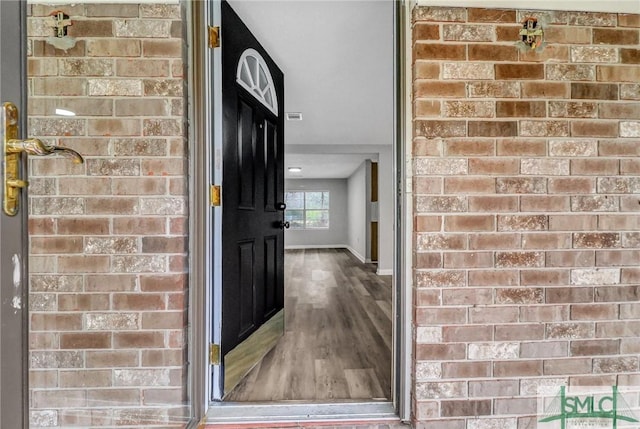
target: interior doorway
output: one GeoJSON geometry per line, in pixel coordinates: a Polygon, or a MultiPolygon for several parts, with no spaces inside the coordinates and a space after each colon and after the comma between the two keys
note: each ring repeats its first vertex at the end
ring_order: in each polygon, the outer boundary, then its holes
{"type": "MultiPolygon", "coordinates": [[[[281,23],[284,15],[303,28],[282,35],[298,50],[295,63],[305,64],[311,67],[306,73],[292,73],[287,66],[282,66],[287,83],[284,95],[291,94],[291,87],[300,87],[293,77],[297,76],[307,83],[306,103],[296,105],[285,96],[287,119],[285,130],[294,132],[286,135],[286,163],[298,156],[308,157],[310,165],[329,171],[340,170],[343,161],[356,154],[378,162],[379,180],[386,188],[380,191],[379,200],[388,202],[387,209],[379,207],[378,224],[388,226],[380,229],[380,252],[376,275],[390,276],[401,263],[393,244],[399,235],[396,206],[396,177],[402,177],[395,165],[395,142],[399,141],[396,125],[397,104],[395,45],[398,41],[395,2],[371,2],[369,6],[383,7],[377,12],[360,8],[366,2],[295,2],[240,2],[232,4],[250,27],[254,20],[281,23]],[[376,85],[371,86],[371,79],[362,79],[358,66],[383,72],[376,85]],[[304,28],[315,34],[316,44],[327,45],[317,49],[299,37],[304,28]],[[291,7],[302,5],[317,7],[312,19],[304,19],[299,10],[291,7]],[[333,24],[352,33],[346,35],[328,28],[322,14],[328,15],[333,24]],[[325,62],[318,54],[321,50],[334,58],[328,70],[317,65],[325,62]],[[318,125],[325,134],[306,132],[299,124],[318,125]],[[350,13],[339,13],[326,8],[329,4],[350,9],[350,13]],[[376,127],[361,126],[372,118],[379,118],[381,111],[384,120],[375,120],[376,127]],[[315,162],[321,157],[333,157],[337,162],[326,164],[315,162]],[[326,114],[337,116],[339,126],[334,126],[326,114]],[[362,45],[356,33],[369,40],[369,44],[362,45]],[[271,11],[271,6],[278,3],[286,9],[271,11]],[[333,100],[334,104],[322,104],[320,98],[333,100]],[[245,16],[242,7],[251,9],[252,13],[245,16]],[[380,124],[385,124],[386,129],[376,128],[380,124]],[[312,107],[322,106],[319,113],[312,107]],[[375,20],[376,13],[383,22],[375,20]]],[[[211,218],[201,217],[196,206],[195,230],[211,231],[202,241],[211,241],[205,251],[198,242],[194,243],[194,272],[200,265],[205,282],[210,281],[211,289],[206,288],[200,296],[214,305],[203,310],[202,315],[207,325],[200,327],[194,325],[194,337],[201,331],[212,344],[219,340],[217,314],[221,309],[215,304],[221,301],[217,291],[222,281],[218,268],[222,265],[222,253],[214,241],[223,229],[220,207],[213,207],[211,218]],[[207,326],[212,326],[209,338],[207,326]],[[211,262],[202,261],[211,256],[211,262]]],[[[392,328],[392,360],[389,364],[391,394],[386,402],[359,402],[356,408],[390,418],[396,415],[402,375],[396,375],[397,368],[403,368],[409,361],[402,357],[407,352],[398,333],[405,335],[403,325],[395,323],[392,328]],[[376,406],[367,408],[369,403],[376,406]]],[[[213,402],[207,406],[215,408],[214,414],[220,419],[225,412],[242,421],[240,413],[248,413],[257,418],[255,413],[277,411],[254,406],[242,407],[240,403],[219,402],[224,396],[221,379],[221,368],[214,359],[210,368],[212,377],[206,380],[213,402]]],[[[205,106],[204,117],[214,117],[212,122],[205,122],[201,115],[198,119],[204,125],[196,128],[204,140],[215,142],[210,148],[195,148],[194,158],[217,158],[223,149],[215,143],[220,137],[220,124],[213,113],[221,109],[214,97],[212,105],[205,106]]],[[[218,183],[221,178],[218,161],[203,167],[196,162],[196,172],[195,189],[210,188],[206,177],[211,177],[211,183],[218,183]]],[[[211,66],[202,77],[196,72],[196,82],[213,82],[212,92],[219,91],[214,75],[219,63],[219,51],[205,49],[204,57],[211,66]]],[[[322,405],[326,400],[306,401],[301,412],[308,417],[317,413],[324,415],[322,405]],[[308,408],[316,403],[320,408],[308,408]]],[[[394,280],[391,312],[394,319],[406,304],[398,302],[399,294],[394,280]]],[[[336,404],[340,410],[332,409],[335,415],[351,414],[354,410],[343,408],[339,399],[336,404]]],[[[213,23],[220,22],[214,6],[207,13],[213,23]]],[[[278,63],[282,65],[279,50],[274,50],[263,41],[278,63]]],[[[198,85],[194,85],[195,105],[199,104],[198,85]]],[[[363,224],[363,236],[371,233],[370,225],[363,224]]],[[[367,263],[370,249],[365,248],[361,253],[367,263]]],[[[200,303],[197,290],[191,302],[200,303]]],[[[364,205],[371,204],[363,192],[364,205]]],[[[199,320],[198,313],[194,312],[191,320],[199,320]]],[[[206,343],[207,351],[215,350],[206,343]]]]}
{"type": "MultiPolygon", "coordinates": [[[[302,245],[288,246],[300,248],[346,248],[357,263],[371,262],[372,253],[377,256],[371,245],[379,215],[389,221],[393,214],[392,205],[393,181],[386,182],[382,211],[379,203],[371,198],[371,160],[382,166],[388,179],[392,177],[393,111],[393,34],[394,14],[393,3],[365,2],[354,5],[349,2],[336,2],[329,5],[323,2],[305,2],[299,5],[286,2],[268,2],[259,4],[230,1],[231,5],[284,71],[287,84],[285,91],[285,108],[288,120],[285,127],[285,167],[298,167],[298,174],[286,172],[291,180],[308,182],[308,187],[319,180],[341,179],[350,191],[344,216],[331,216],[331,226],[344,222],[346,234],[339,241],[326,239],[329,231],[313,225],[308,228],[307,236],[314,235],[312,239],[307,238],[302,245]],[[383,39],[369,52],[358,43],[346,42],[354,37],[363,37],[371,43],[373,36],[383,39]],[[278,30],[276,24],[287,14],[297,17],[294,28],[278,30]],[[312,51],[316,61],[312,68],[300,69],[300,65],[309,63],[300,51],[301,45],[312,51]],[[304,28],[312,16],[322,22],[325,34],[304,28]],[[327,29],[338,42],[350,46],[339,48],[338,44],[325,43],[327,29]],[[348,157],[356,158],[355,168],[345,166],[348,157]],[[368,111],[354,112],[364,102],[368,111]],[[313,172],[314,167],[323,171],[319,174],[313,172]],[[354,58],[363,53],[367,59],[354,58]],[[333,110],[341,111],[336,115],[328,114],[333,110]],[[290,34],[297,34],[295,42],[291,39],[290,34]],[[346,168],[346,174],[335,171],[346,168]],[[306,102],[306,98],[314,98],[312,103],[306,102]],[[367,72],[371,78],[361,78],[367,72]],[[337,86],[339,94],[331,86],[337,86]]],[[[391,356],[388,348],[388,357],[383,361],[387,369],[384,376],[358,378],[353,375],[371,369],[365,352],[347,368],[352,384],[349,392],[337,395],[339,399],[391,399],[391,356]],[[373,389],[368,393],[354,393],[364,385],[376,382],[390,388],[373,389]]],[[[392,272],[393,250],[387,246],[372,272],[389,276],[392,272]]],[[[320,400],[337,393],[319,393],[317,398],[309,394],[310,389],[301,389],[297,395],[289,391],[290,399],[320,400]]],[[[391,344],[391,316],[386,323],[373,324],[378,336],[384,331],[387,347],[391,344]]],[[[362,326],[355,317],[346,321],[345,329],[352,330],[362,326]]],[[[306,371],[312,378],[300,385],[315,385],[320,371],[306,371]]],[[[381,305],[390,310],[392,292],[389,286],[381,305]]],[[[385,238],[391,242],[393,222],[386,222],[385,238]]],[[[382,315],[372,316],[379,323],[385,316],[379,304],[374,305],[382,315]]],[[[224,399],[232,399],[231,393],[225,380],[224,399]]],[[[370,296],[370,292],[356,281],[352,288],[361,288],[365,295],[370,296]]],[[[319,354],[327,353],[326,346],[314,345],[310,348],[320,348],[319,354]]],[[[285,333],[290,318],[285,305],[285,333]]],[[[286,235],[301,235],[299,231],[287,230],[286,235]]],[[[319,210],[307,210],[305,215],[318,214],[319,210]]],[[[224,355],[224,365],[229,366],[229,355],[224,355]]],[[[257,397],[238,394],[235,399],[257,397]]],[[[340,347],[336,346],[330,353],[339,354],[340,347]]],[[[290,294],[307,292],[293,289],[290,294]]],[[[291,347],[283,355],[292,355],[291,347]]],[[[311,287],[312,273],[307,281],[311,287]]],[[[221,325],[224,339],[224,319],[221,325]]],[[[374,283],[367,279],[367,286],[374,283]]],[[[303,265],[298,271],[306,271],[303,265]]],[[[374,348],[370,354],[378,354],[374,348]]]]}

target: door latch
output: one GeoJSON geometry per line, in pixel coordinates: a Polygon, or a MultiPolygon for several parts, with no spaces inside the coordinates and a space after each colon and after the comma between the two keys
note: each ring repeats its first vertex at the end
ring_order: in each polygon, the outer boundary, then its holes
{"type": "Polygon", "coordinates": [[[28,187],[28,182],[21,179],[20,174],[21,153],[23,152],[29,155],[41,156],[54,154],[58,153],[71,158],[74,163],[83,163],[84,159],[79,153],[71,149],[59,146],[49,145],[36,138],[22,140],[18,139],[18,130],[19,116],[17,107],[12,102],[7,102],[2,105],[0,116],[3,128],[4,166],[4,192],[3,211],[10,216],[15,216],[18,212],[20,196],[20,189],[28,187]]]}

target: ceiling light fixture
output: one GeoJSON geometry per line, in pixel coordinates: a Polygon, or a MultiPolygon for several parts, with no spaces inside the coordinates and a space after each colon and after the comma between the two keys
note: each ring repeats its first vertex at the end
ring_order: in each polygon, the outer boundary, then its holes
{"type": "Polygon", "coordinates": [[[302,168],[300,167],[288,167],[288,171],[291,173],[298,173],[302,172],[302,168]]]}

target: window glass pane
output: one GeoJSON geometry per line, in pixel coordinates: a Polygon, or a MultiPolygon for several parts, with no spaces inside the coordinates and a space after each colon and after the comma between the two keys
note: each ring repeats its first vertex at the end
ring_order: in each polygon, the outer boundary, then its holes
{"type": "Polygon", "coordinates": [[[328,210],[306,210],[306,228],[329,228],[329,214],[328,210]]]}
{"type": "Polygon", "coordinates": [[[266,87],[267,87],[268,83],[269,83],[266,75],[262,67],[259,70],[259,82],[257,83],[259,87],[263,92],[266,87]]]}
{"type": "Polygon", "coordinates": [[[306,209],[329,209],[329,192],[306,192],[306,209]]]}
{"type": "Polygon", "coordinates": [[[252,81],[254,85],[256,84],[257,76],[257,69],[258,61],[255,57],[249,56],[248,55],[246,60],[249,68],[249,71],[252,77],[252,81]]]}
{"type": "Polygon", "coordinates": [[[304,192],[285,192],[285,201],[287,209],[304,209],[304,192]]]}
{"type": "Polygon", "coordinates": [[[265,100],[268,105],[273,107],[274,103],[273,102],[272,93],[271,95],[271,90],[267,91],[264,96],[265,100]]]}
{"type": "Polygon", "coordinates": [[[247,84],[251,88],[252,84],[251,78],[249,74],[247,63],[246,62],[242,64],[241,71],[241,80],[247,84]]]}
{"type": "Polygon", "coordinates": [[[329,228],[329,191],[312,191],[308,192],[300,191],[291,191],[285,193],[285,201],[287,205],[285,213],[285,220],[290,222],[291,228],[298,229],[305,229],[303,228],[316,229],[329,228]]]}
{"type": "Polygon", "coordinates": [[[290,222],[290,227],[294,229],[299,229],[304,228],[304,210],[291,210],[287,209],[285,212],[285,220],[290,222]]]}

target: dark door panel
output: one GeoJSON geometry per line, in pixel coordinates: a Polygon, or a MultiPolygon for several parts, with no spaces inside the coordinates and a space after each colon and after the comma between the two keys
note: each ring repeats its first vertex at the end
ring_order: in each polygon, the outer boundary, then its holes
{"type": "MultiPolygon", "coordinates": [[[[255,255],[255,242],[252,240],[239,243],[238,248],[239,257],[238,272],[239,284],[238,282],[239,294],[239,298],[236,309],[240,323],[238,338],[240,340],[255,327],[255,291],[256,289],[254,268],[256,264],[255,255]]],[[[228,298],[233,299],[233,294],[228,298]]]]}
{"type": "Polygon", "coordinates": [[[277,235],[265,237],[264,246],[265,263],[264,264],[264,277],[265,281],[264,288],[264,305],[263,318],[267,319],[274,315],[280,309],[278,295],[278,248],[278,239],[277,235]]]}
{"type": "Polygon", "coordinates": [[[237,146],[236,150],[238,159],[237,170],[239,185],[239,200],[238,209],[255,210],[256,178],[255,172],[256,166],[256,130],[254,118],[254,108],[248,103],[239,99],[238,111],[237,142],[237,146]]]}
{"type": "Polygon", "coordinates": [[[283,212],[276,209],[276,203],[284,200],[284,115],[283,74],[267,53],[227,3],[222,2],[222,47],[223,145],[222,221],[223,225],[222,242],[222,356],[226,355],[284,307],[284,234],[280,225],[283,220],[283,212]],[[253,49],[263,58],[271,74],[278,104],[277,115],[246,88],[236,82],[237,65],[246,49],[253,49]]]}
{"type": "Polygon", "coordinates": [[[265,188],[264,195],[265,199],[264,204],[264,210],[270,212],[276,211],[276,207],[278,192],[278,166],[281,165],[278,158],[278,139],[277,126],[274,122],[267,120],[264,124],[264,153],[265,167],[264,184],[265,188]]]}

